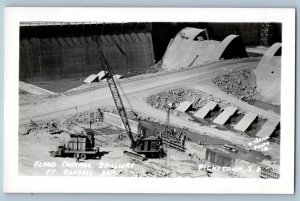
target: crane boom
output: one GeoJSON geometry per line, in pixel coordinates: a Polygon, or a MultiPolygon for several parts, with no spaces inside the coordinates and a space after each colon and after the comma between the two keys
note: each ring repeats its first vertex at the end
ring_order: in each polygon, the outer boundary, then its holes
{"type": "Polygon", "coordinates": [[[108,62],[105,57],[98,40],[98,37],[94,37],[94,39],[97,45],[97,51],[103,64],[104,64],[103,69],[104,67],[105,76],[115,104],[117,108],[119,114],[126,130],[129,137],[131,141],[131,148],[134,148],[135,146],[135,141],[133,137],[132,132],[126,112],[125,108],[120,95],[115,81],[113,75],[111,68],[108,62]]]}

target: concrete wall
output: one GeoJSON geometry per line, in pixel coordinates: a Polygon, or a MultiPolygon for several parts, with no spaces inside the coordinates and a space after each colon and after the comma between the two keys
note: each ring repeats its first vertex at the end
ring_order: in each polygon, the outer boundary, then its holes
{"type": "Polygon", "coordinates": [[[129,72],[143,72],[148,71],[150,66],[154,65],[154,57],[151,30],[151,25],[145,24],[131,23],[133,24],[96,25],[64,25],[60,26],[56,25],[44,26],[20,26],[20,79],[27,82],[34,81],[53,80],[67,78],[85,77],[93,73],[97,73],[102,70],[102,63],[99,58],[96,47],[96,43],[92,39],[93,36],[100,36],[101,45],[103,49],[106,58],[112,67],[114,73],[119,74],[123,74],[129,72]]]}
{"type": "MultiPolygon", "coordinates": [[[[229,35],[240,35],[244,42],[246,46],[256,46],[260,45],[261,27],[262,23],[202,23],[192,23],[188,22],[182,23],[163,23],[157,22],[159,23],[152,23],[152,34],[154,47],[155,57],[156,61],[160,60],[164,54],[171,38],[172,38],[181,30],[185,27],[193,27],[197,28],[202,29],[206,28],[210,37],[210,40],[214,40],[221,41],[229,35]]],[[[272,37],[270,43],[281,42],[281,23],[272,23],[273,27],[272,37]]]]}
{"type": "MultiPolygon", "coordinates": [[[[104,111],[103,122],[120,128],[125,129],[125,128],[122,121],[120,116],[110,113],[106,112],[105,112],[104,111]]],[[[131,127],[133,133],[137,133],[138,131],[138,123],[137,121],[129,120],[129,123],[131,127]]]]}
{"type": "Polygon", "coordinates": [[[235,162],[235,160],[226,155],[212,149],[208,148],[206,150],[206,154],[205,159],[214,164],[225,167],[233,167],[235,162]]]}
{"type": "Polygon", "coordinates": [[[171,39],[168,47],[164,55],[162,64],[162,68],[167,70],[178,69],[193,66],[199,66],[205,63],[215,61],[222,59],[240,58],[247,57],[247,55],[243,41],[241,37],[237,35],[230,35],[226,37],[223,41],[207,40],[197,40],[199,34],[203,34],[205,32],[203,29],[199,29],[188,27],[186,27],[179,32],[174,39],[171,39]]]}
{"type": "Polygon", "coordinates": [[[260,169],[258,165],[256,164],[250,163],[246,161],[239,159],[235,158],[231,158],[228,154],[219,152],[209,148],[206,148],[205,155],[205,159],[212,163],[212,164],[217,165],[223,167],[231,167],[230,171],[233,173],[242,177],[249,178],[259,178],[260,176],[260,169]]]}
{"type": "Polygon", "coordinates": [[[229,35],[219,44],[217,48],[215,48],[213,52],[211,54],[211,60],[227,59],[236,58],[241,58],[246,57],[248,56],[246,51],[244,43],[242,39],[239,35],[229,35]]]}
{"type": "Polygon", "coordinates": [[[257,91],[261,94],[263,101],[267,101],[273,103],[271,104],[280,105],[281,89],[280,91],[281,85],[281,43],[275,43],[266,51],[260,62],[257,67],[254,71],[256,78],[257,87],[257,91]]]}

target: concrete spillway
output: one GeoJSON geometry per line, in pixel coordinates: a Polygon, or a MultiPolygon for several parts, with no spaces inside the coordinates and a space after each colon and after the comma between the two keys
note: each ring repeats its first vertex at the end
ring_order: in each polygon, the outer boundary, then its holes
{"type": "Polygon", "coordinates": [[[154,64],[154,57],[151,30],[151,24],[143,23],[127,23],[123,24],[86,24],[72,25],[64,24],[60,25],[24,26],[20,26],[20,80],[29,82],[81,77],[84,78],[90,74],[97,73],[102,70],[103,61],[101,61],[97,53],[96,44],[92,39],[93,36],[99,36],[101,45],[105,56],[116,74],[123,74],[129,72],[143,72],[148,71],[150,67],[154,64]]]}
{"type": "Polygon", "coordinates": [[[263,100],[278,105],[280,104],[280,99],[281,77],[281,43],[275,43],[267,50],[259,63],[257,67],[254,71],[256,78],[257,86],[257,90],[261,95],[263,100]]]}
{"type": "Polygon", "coordinates": [[[196,66],[202,64],[206,62],[217,61],[221,59],[225,59],[247,57],[247,55],[244,44],[240,36],[236,35],[230,35],[226,37],[223,41],[208,40],[207,34],[204,29],[199,29],[188,27],[183,29],[171,40],[163,58],[163,63],[162,67],[167,70],[185,68],[185,67],[196,66]]]}

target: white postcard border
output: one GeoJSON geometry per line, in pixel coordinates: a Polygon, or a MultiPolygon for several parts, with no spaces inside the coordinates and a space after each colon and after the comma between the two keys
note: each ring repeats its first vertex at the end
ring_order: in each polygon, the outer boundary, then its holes
{"type": "Polygon", "coordinates": [[[4,192],[28,192],[93,193],[222,193],[226,194],[237,193],[284,194],[290,194],[294,192],[294,168],[295,112],[295,9],[264,9],[215,8],[57,8],[31,8],[5,8],[4,41],[5,54],[4,59],[4,182],[4,192]],[[85,177],[45,176],[18,176],[18,115],[19,99],[18,95],[19,67],[19,25],[20,21],[42,21],[109,22],[187,22],[282,22],[282,51],[281,104],[281,150],[280,179],[276,180],[251,179],[181,178],[119,178],[85,177]]]}

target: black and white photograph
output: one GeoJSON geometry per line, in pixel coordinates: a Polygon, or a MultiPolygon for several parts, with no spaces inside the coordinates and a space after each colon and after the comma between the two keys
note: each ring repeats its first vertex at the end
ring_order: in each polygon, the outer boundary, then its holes
{"type": "MultiPolygon", "coordinates": [[[[17,162],[16,177],[25,178],[69,178],[76,183],[76,179],[97,179],[99,183],[105,179],[114,178],[114,182],[126,178],[146,181],[156,179],[170,182],[174,179],[214,181],[216,179],[246,182],[276,182],[282,179],[282,171],[289,171],[283,159],[288,155],[282,153],[287,137],[293,142],[293,127],[285,126],[285,121],[293,121],[294,113],[288,109],[293,106],[294,86],[287,90],[282,83],[290,83],[288,79],[294,76],[293,55],[281,54],[288,49],[293,52],[295,47],[286,45],[284,37],[295,36],[283,31],[284,22],[269,17],[251,21],[242,19],[225,20],[196,17],[194,21],[179,15],[173,20],[163,18],[131,20],[131,18],[88,20],[77,18],[69,21],[63,18],[51,20],[25,18],[19,20],[16,28],[18,39],[14,41],[18,57],[13,59],[17,64],[15,77],[17,89],[16,126],[17,133],[12,133],[17,149],[13,152],[17,162]],[[282,118],[284,111],[292,116],[282,118]],[[281,75],[288,74],[287,79],[281,75]]],[[[13,149],[7,144],[7,150],[13,149]]]]}

